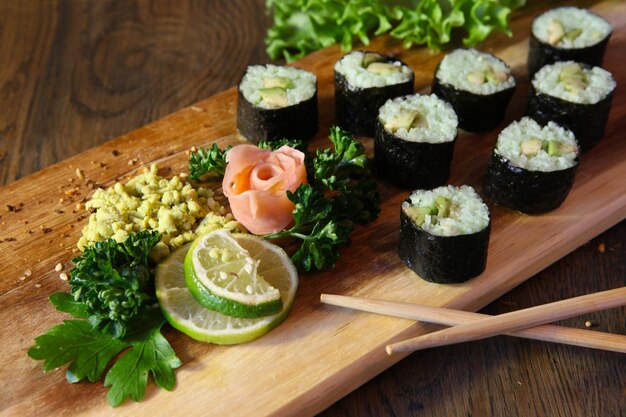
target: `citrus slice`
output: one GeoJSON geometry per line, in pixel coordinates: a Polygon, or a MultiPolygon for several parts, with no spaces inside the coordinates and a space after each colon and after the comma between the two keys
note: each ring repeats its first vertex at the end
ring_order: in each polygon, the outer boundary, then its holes
{"type": "MultiPolygon", "coordinates": [[[[245,318],[254,318],[278,313],[282,308],[282,303],[280,291],[268,283],[258,269],[259,259],[239,244],[233,234],[223,229],[203,235],[194,242],[186,256],[184,266],[184,270],[187,287],[199,303],[205,307],[219,312],[226,315],[245,318]]],[[[260,245],[257,250],[261,250],[260,245]]]]}
{"type": "Polygon", "coordinates": [[[266,334],[285,320],[293,304],[298,283],[298,277],[294,266],[282,249],[256,237],[242,234],[234,236],[238,243],[261,261],[258,267],[259,272],[265,275],[268,282],[280,291],[283,307],[279,313],[259,318],[249,319],[227,316],[201,306],[187,289],[183,269],[184,259],[191,245],[187,245],[177,250],[165,261],[158,266],[156,273],[156,294],[165,317],[173,327],[195,339],[201,341],[227,345],[249,342],[266,334]]]}

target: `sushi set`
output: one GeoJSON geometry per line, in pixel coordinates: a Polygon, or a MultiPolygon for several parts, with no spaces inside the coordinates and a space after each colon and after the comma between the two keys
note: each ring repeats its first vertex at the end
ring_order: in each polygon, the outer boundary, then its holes
{"type": "MultiPolygon", "coordinates": [[[[335,123],[353,135],[374,137],[374,162],[380,177],[401,188],[418,189],[404,203],[401,210],[401,230],[398,253],[402,261],[421,278],[434,283],[459,283],[481,274],[485,270],[490,228],[489,210],[472,187],[442,187],[448,180],[459,127],[467,132],[481,133],[494,129],[501,123],[516,87],[516,79],[507,63],[491,54],[473,49],[459,48],[445,55],[435,69],[430,95],[413,94],[414,71],[399,59],[371,51],[351,51],[334,64],[335,123]],[[480,218],[480,227],[474,231],[475,217],[480,218]],[[429,204],[420,206],[413,199],[429,204]]],[[[556,209],[564,202],[573,185],[580,154],[596,145],[604,133],[616,84],[611,73],[600,67],[612,28],[608,21],[588,10],[574,7],[556,7],[533,19],[528,65],[532,79],[525,117],[502,130],[493,149],[484,182],[484,192],[497,204],[526,214],[539,214],[556,209]]],[[[237,121],[238,131],[251,142],[297,139],[305,141],[315,134],[317,123],[317,80],[315,74],[300,69],[273,65],[253,65],[248,68],[239,85],[237,121]]]]}
{"type": "MultiPolygon", "coordinates": [[[[153,390],[148,401],[123,405],[118,411],[125,415],[161,414],[167,411],[194,414],[201,407],[209,415],[275,415],[314,414],[401,359],[403,355],[387,356],[385,344],[433,331],[429,325],[320,305],[319,294],[328,293],[475,311],[626,217],[626,145],[621,136],[626,118],[625,78],[620,66],[626,42],[626,3],[604,2],[590,9],[610,21],[613,33],[591,17],[593,44],[581,43],[579,56],[563,55],[563,45],[579,42],[569,17],[556,15],[546,21],[523,15],[512,21],[513,38],[495,37],[473,50],[461,48],[434,54],[424,49],[403,50],[389,38],[377,38],[363,51],[344,53],[333,46],[297,61],[294,67],[252,66],[237,87],[4,188],[8,196],[27,195],[36,201],[65,180],[83,160],[101,160],[112,168],[99,174],[98,182],[105,184],[133,169],[114,161],[110,151],[135,154],[141,150],[144,159],[181,170],[186,162],[184,152],[191,147],[215,143],[222,147],[267,138],[291,137],[308,140],[312,149],[324,145],[328,127],[336,123],[358,136],[371,155],[380,180],[381,215],[373,224],[356,230],[333,271],[303,275],[291,315],[282,325],[258,341],[232,348],[197,344],[183,336],[171,341],[189,364],[180,369],[176,391],[153,390]],[[595,94],[574,93],[582,84],[595,94]]],[[[42,376],[38,367],[24,359],[24,370],[16,376],[16,384],[42,383],[46,388],[12,405],[17,413],[72,413],[72,404],[43,401],[49,396],[70,398],[76,387],[42,376]]],[[[49,290],[14,303],[15,326],[29,327],[24,321],[31,309],[40,309],[49,290]]],[[[55,256],[49,248],[33,245],[20,249],[45,263],[55,256]]],[[[80,386],[83,396],[101,397],[102,386],[80,386]]],[[[107,405],[93,402],[89,415],[110,415],[107,405]]],[[[44,221],[50,216],[43,206],[32,205],[44,221]]],[[[59,319],[51,309],[44,313],[51,321],[59,319]]],[[[48,323],[31,331],[38,334],[48,323]]],[[[9,297],[23,297],[16,290],[9,297]]]]}

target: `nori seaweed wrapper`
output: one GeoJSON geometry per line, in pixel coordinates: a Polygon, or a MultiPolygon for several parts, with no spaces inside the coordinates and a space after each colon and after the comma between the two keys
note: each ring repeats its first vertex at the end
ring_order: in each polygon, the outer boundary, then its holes
{"type": "Polygon", "coordinates": [[[432,87],[432,93],[451,104],[459,120],[459,127],[470,132],[483,132],[493,129],[499,125],[504,117],[509,102],[513,95],[515,90],[515,86],[495,93],[484,95],[477,94],[464,90],[455,88],[454,86],[440,83],[437,77],[435,76],[432,87]]]}
{"type": "Polygon", "coordinates": [[[385,178],[403,188],[414,188],[431,189],[446,184],[450,174],[450,169],[456,136],[452,141],[440,143],[431,143],[406,141],[387,131],[376,116],[376,135],[374,145],[374,155],[376,170],[385,178]]]}
{"type": "Polygon", "coordinates": [[[310,98],[299,103],[278,109],[265,109],[257,106],[247,101],[242,92],[238,88],[237,121],[237,128],[242,136],[256,144],[262,139],[275,140],[286,138],[307,141],[315,135],[319,128],[318,119],[317,90],[317,85],[314,95],[310,98]]]}
{"type": "MultiPolygon", "coordinates": [[[[373,137],[375,133],[375,125],[380,107],[389,99],[401,96],[413,94],[414,75],[412,71],[410,78],[407,82],[381,87],[374,87],[366,88],[352,87],[343,75],[334,71],[336,121],[339,126],[353,134],[373,137]]],[[[399,62],[403,65],[405,65],[402,61],[388,57],[387,62],[399,62]]]]}
{"type": "Polygon", "coordinates": [[[552,121],[561,126],[572,131],[583,152],[590,150],[599,140],[603,136],[607,122],[614,90],[609,93],[605,98],[594,104],[587,104],[570,102],[550,95],[537,92],[531,82],[529,101],[526,110],[526,114],[544,126],[548,121],[552,121]]]}
{"type": "Polygon", "coordinates": [[[566,198],[573,185],[578,163],[572,167],[561,170],[548,172],[538,171],[532,171],[512,165],[506,157],[493,152],[489,161],[483,187],[484,193],[497,204],[511,209],[530,214],[544,213],[558,208],[566,198]]]}
{"type": "Polygon", "coordinates": [[[430,282],[447,284],[463,282],[482,273],[486,266],[487,254],[490,232],[491,222],[481,231],[471,234],[452,236],[440,236],[432,235],[415,224],[413,220],[401,209],[400,217],[401,225],[398,255],[403,262],[421,278],[430,282]]]}
{"type": "Polygon", "coordinates": [[[528,59],[528,72],[530,78],[545,65],[552,64],[558,61],[574,61],[587,64],[593,66],[601,66],[605,52],[611,33],[598,43],[587,47],[579,48],[560,48],[540,41],[531,31],[528,59]]]}

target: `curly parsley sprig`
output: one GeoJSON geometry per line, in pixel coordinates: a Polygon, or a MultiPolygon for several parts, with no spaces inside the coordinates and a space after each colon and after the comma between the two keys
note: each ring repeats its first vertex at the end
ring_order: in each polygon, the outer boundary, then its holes
{"type": "Polygon", "coordinates": [[[89,313],[88,321],[92,326],[109,333],[115,338],[122,338],[126,332],[126,323],[156,301],[153,282],[148,265],[148,257],[151,250],[160,241],[160,234],[155,232],[143,231],[131,234],[125,241],[119,243],[112,238],[86,247],[82,255],[73,259],[74,267],[70,271],[71,293],[76,301],[85,305],[89,313]]]}
{"type": "Polygon", "coordinates": [[[218,147],[216,143],[207,149],[199,147],[197,151],[190,153],[188,166],[190,174],[189,178],[192,180],[198,180],[206,174],[213,173],[222,176],[224,175],[226,164],[225,156],[232,146],[229,146],[223,150],[218,147]]]}

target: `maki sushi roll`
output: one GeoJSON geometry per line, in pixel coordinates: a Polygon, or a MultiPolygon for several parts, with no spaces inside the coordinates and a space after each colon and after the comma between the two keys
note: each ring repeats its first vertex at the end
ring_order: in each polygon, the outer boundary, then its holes
{"type": "Polygon", "coordinates": [[[612,32],[612,25],[603,18],[585,9],[573,7],[559,7],[550,10],[535,18],[532,24],[528,62],[528,71],[531,76],[545,65],[554,63],[558,61],[565,61],[572,60],[594,66],[601,66],[606,47],[612,32]]]}
{"type": "Polygon", "coordinates": [[[376,122],[376,133],[374,147],[375,165],[383,177],[403,188],[432,188],[445,184],[449,177],[454,145],[456,140],[458,120],[452,106],[434,95],[421,95],[417,94],[388,100],[380,109],[376,122]]]}
{"type": "Polygon", "coordinates": [[[285,138],[307,140],[313,137],[318,129],[317,80],[315,75],[307,71],[291,67],[268,65],[249,66],[238,87],[237,127],[241,135],[253,143],[258,143],[260,139],[273,140],[285,138]]]}
{"type": "Polygon", "coordinates": [[[401,260],[421,278],[428,281],[438,283],[459,283],[481,274],[485,270],[490,232],[490,219],[489,210],[472,187],[466,185],[458,187],[449,185],[430,190],[416,190],[401,205],[401,227],[398,254],[401,260]]]}
{"type": "Polygon", "coordinates": [[[584,64],[567,61],[546,66],[539,71],[533,79],[526,114],[542,124],[552,121],[573,132],[583,151],[591,149],[603,135],[608,118],[613,94],[616,84],[611,74],[600,67],[590,67],[584,64]]]}
{"type": "Polygon", "coordinates": [[[517,122],[513,122],[500,133],[488,164],[484,185],[484,192],[497,204],[525,213],[542,213],[558,208],[566,198],[573,184],[578,162],[578,145],[573,133],[550,121],[543,128],[534,120],[526,117],[517,122]]]}
{"type": "Polygon", "coordinates": [[[413,93],[414,72],[400,60],[373,52],[354,51],[345,55],[335,64],[334,71],[336,116],[337,122],[341,127],[355,135],[374,136],[375,122],[379,109],[388,99],[413,93]]]}
{"type": "Polygon", "coordinates": [[[515,90],[516,82],[507,64],[493,55],[472,49],[457,49],[444,57],[437,67],[432,87],[432,92],[452,105],[459,119],[459,127],[469,132],[479,132],[493,129],[502,121],[508,104],[515,90]]]}

